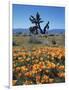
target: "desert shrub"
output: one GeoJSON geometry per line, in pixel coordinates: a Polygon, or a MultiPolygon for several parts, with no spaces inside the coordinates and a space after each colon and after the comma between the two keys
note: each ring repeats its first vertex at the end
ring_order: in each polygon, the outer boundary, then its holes
{"type": "Polygon", "coordinates": [[[44,35],[45,38],[47,38],[47,35],[44,35]]]}
{"type": "Polygon", "coordinates": [[[30,38],[29,43],[37,44],[41,44],[42,42],[38,40],[31,40],[30,38]]]}
{"type": "Polygon", "coordinates": [[[13,41],[12,45],[13,43],[13,46],[19,46],[19,44],[15,41],[13,41]]]}
{"type": "Polygon", "coordinates": [[[52,40],[52,44],[55,45],[56,43],[56,41],[54,40],[52,40]]]}
{"type": "Polygon", "coordinates": [[[50,34],[49,36],[54,36],[54,34],[50,34]]]}
{"type": "Polygon", "coordinates": [[[24,33],[20,32],[16,32],[15,36],[17,36],[17,37],[22,35],[24,33]]]}
{"type": "Polygon", "coordinates": [[[29,41],[29,43],[37,44],[41,44],[42,43],[38,36],[36,35],[31,35],[29,41]]]}
{"type": "Polygon", "coordinates": [[[18,35],[21,35],[22,33],[23,32],[18,32],[18,35]]]}
{"type": "Polygon", "coordinates": [[[15,41],[13,41],[13,46],[16,46],[17,45],[15,41]]]}

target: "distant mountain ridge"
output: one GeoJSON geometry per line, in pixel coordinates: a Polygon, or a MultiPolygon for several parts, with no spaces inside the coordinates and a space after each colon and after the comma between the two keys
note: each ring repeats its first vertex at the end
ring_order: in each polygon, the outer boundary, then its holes
{"type": "Polygon", "coordinates": [[[63,29],[52,29],[48,31],[48,34],[64,34],[65,32],[65,30],[63,29]]]}
{"type": "MultiPolygon", "coordinates": [[[[64,34],[65,32],[65,30],[63,29],[50,29],[52,30],[48,30],[48,34],[64,34]]],[[[29,29],[17,28],[15,29],[13,29],[13,33],[15,34],[16,33],[22,32],[24,34],[29,34],[29,29]]]]}
{"type": "Polygon", "coordinates": [[[13,33],[19,33],[20,32],[25,33],[29,33],[29,30],[27,29],[19,28],[15,28],[17,29],[13,29],[13,33]]]}

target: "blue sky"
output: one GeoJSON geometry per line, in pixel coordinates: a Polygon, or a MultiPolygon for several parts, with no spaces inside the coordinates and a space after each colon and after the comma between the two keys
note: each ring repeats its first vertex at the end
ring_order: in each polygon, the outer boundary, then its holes
{"type": "Polygon", "coordinates": [[[42,6],[28,5],[17,4],[13,4],[12,15],[12,20],[13,28],[30,28],[28,27],[32,26],[32,24],[29,19],[30,15],[31,15],[35,16],[38,11],[40,15],[43,21],[44,21],[41,25],[42,29],[44,27],[48,20],[49,22],[50,20],[50,29],[65,29],[65,8],[64,7],[60,7],[46,6],[42,6]]]}

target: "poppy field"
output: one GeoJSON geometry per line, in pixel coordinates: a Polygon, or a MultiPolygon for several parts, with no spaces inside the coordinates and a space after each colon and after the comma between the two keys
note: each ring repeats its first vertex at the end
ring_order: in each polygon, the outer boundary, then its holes
{"type": "Polygon", "coordinates": [[[42,84],[58,83],[66,82],[65,81],[65,51],[64,47],[54,47],[45,46],[41,47],[34,47],[30,48],[20,47],[13,47],[13,59],[12,66],[13,64],[12,70],[13,76],[12,80],[13,78],[12,82],[13,86],[22,85],[27,85],[42,84]]]}

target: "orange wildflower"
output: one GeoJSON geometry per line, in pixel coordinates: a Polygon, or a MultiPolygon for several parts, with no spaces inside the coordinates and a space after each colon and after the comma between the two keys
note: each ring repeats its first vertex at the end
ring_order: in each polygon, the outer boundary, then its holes
{"type": "Polygon", "coordinates": [[[58,73],[58,75],[60,78],[64,78],[65,77],[65,73],[63,71],[62,73],[58,73]]]}
{"type": "Polygon", "coordinates": [[[16,72],[20,71],[20,67],[16,67],[15,71],[16,69],[16,72]]]}
{"type": "Polygon", "coordinates": [[[25,66],[21,66],[21,72],[27,71],[27,68],[25,66]]]}
{"type": "Polygon", "coordinates": [[[49,78],[49,82],[52,83],[54,82],[54,79],[50,78],[49,78]]]}
{"type": "Polygon", "coordinates": [[[32,73],[31,72],[27,72],[26,71],[25,76],[30,77],[32,76],[32,73]]]}
{"type": "Polygon", "coordinates": [[[63,66],[59,66],[58,69],[60,70],[64,70],[65,67],[62,65],[63,66]]]}
{"type": "Polygon", "coordinates": [[[36,78],[37,81],[41,80],[40,79],[40,75],[37,75],[36,78]]]}

